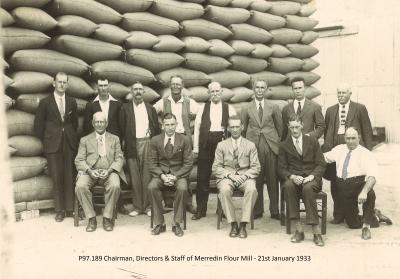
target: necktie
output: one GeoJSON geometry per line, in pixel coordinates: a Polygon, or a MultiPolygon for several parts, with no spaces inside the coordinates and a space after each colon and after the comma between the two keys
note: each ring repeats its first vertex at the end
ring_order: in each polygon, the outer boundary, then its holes
{"type": "Polygon", "coordinates": [[[299,115],[301,114],[301,103],[299,100],[298,105],[298,106],[296,114],[299,115]]]}
{"type": "Polygon", "coordinates": [[[233,146],[234,150],[233,148],[234,158],[234,164],[237,171],[240,167],[238,163],[238,145],[237,140],[234,140],[233,146]]]}
{"type": "Polygon", "coordinates": [[[302,148],[301,147],[298,139],[296,139],[295,144],[296,151],[297,151],[299,155],[302,155],[302,148]]]}
{"type": "Polygon", "coordinates": [[[343,164],[342,173],[342,178],[345,179],[347,178],[348,174],[348,167],[351,156],[351,152],[350,150],[347,154],[343,164]]]}
{"type": "Polygon", "coordinates": [[[64,109],[64,102],[62,97],[59,97],[59,109],[62,120],[64,121],[65,112],[64,109]]]}
{"type": "Polygon", "coordinates": [[[173,144],[171,142],[171,138],[168,138],[168,141],[166,145],[165,146],[165,151],[168,158],[171,158],[173,154],[173,144]]]}
{"type": "Polygon", "coordinates": [[[103,138],[103,136],[99,136],[101,137],[98,137],[98,152],[101,157],[102,157],[106,156],[106,152],[104,143],[103,138]]]}
{"type": "Polygon", "coordinates": [[[341,126],[345,126],[346,120],[346,112],[345,105],[342,105],[342,109],[340,115],[340,124],[341,126]]]}
{"type": "Polygon", "coordinates": [[[263,109],[260,101],[259,104],[258,113],[260,121],[261,123],[263,116],[263,109]]]}

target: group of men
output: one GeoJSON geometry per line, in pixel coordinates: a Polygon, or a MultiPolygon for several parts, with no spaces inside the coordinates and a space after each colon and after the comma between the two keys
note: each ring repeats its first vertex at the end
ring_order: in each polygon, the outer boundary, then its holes
{"type": "Polygon", "coordinates": [[[306,212],[306,223],[312,225],[315,245],[324,246],[320,230],[315,196],[321,190],[323,174],[330,174],[334,211],[334,223],[338,224],[345,220],[351,228],[363,228],[361,236],[365,239],[371,238],[369,226],[377,226],[379,221],[392,222],[374,208],[375,196],[372,189],[376,180],[376,165],[369,151],[372,147],[372,128],[365,106],[350,101],[351,91],[347,85],[338,86],[338,104],[328,108],[325,120],[318,104],[305,98],[305,82],[299,77],[291,81],[295,99],[281,110],[267,99],[268,85],[265,80],[256,80],[253,84],[254,98],[238,115],[234,108],[221,99],[223,90],[219,82],[211,82],[207,88],[211,98],[202,106],[183,94],[184,82],[181,76],[171,76],[169,92],[153,106],[143,101],[144,87],[139,81],[131,86],[132,101],[122,103],[110,96],[108,80],[100,78],[97,82],[98,96],[86,105],[84,120],[84,135],[80,140],[79,147],[77,106],[74,99],[65,95],[68,84],[68,75],[58,72],[53,83],[55,91],[40,102],[35,119],[35,132],[42,140],[54,186],[56,221],[60,222],[67,216],[72,216],[74,191],[88,220],[87,231],[92,233],[97,226],[90,188],[101,183],[105,188],[105,207],[103,217],[103,228],[107,231],[113,231],[113,216],[120,193],[120,181],[127,181],[123,169],[123,161],[125,157],[133,192],[133,208],[129,216],[144,214],[152,216],[155,226],[151,231],[154,236],[166,231],[163,209],[163,190],[168,189],[175,191],[173,204],[174,214],[172,229],[176,236],[184,236],[181,227],[185,208],[193,213],[192,220],[198,220],[206,216],[211,174],[214,173],[219,192],[218,196],[227,220],[231,225],[230,237],[247,238],[246,224],[251,220],[251,213],[256,218],[262,217],[264,212],[264,183],[269,197],[269,210],[272,219],[279,219],[279,184],[283,185],[290,218],[295,224],[296,230],[290,241],[297,242],[304,240],[304,233],[300,222],[299,209],[300,197],[304,201],[306,212]],[[188,178],[193,166],[194,158],[198,159],[196,198],[197,210],[193,209],[188,178]],[[236,217],[232,196],[234,191],[244,192],[241,220],[236,217]],[[359,219],[358,202],[364,204],[363,219],[359,219]],[[317,139],[325,134],[325,142],[321,149],[317,139]],[[325,172],[327,162],[331,165],[330,172],[325,172]],[[163,129],[159,125],[159,116],[163,129]]]}

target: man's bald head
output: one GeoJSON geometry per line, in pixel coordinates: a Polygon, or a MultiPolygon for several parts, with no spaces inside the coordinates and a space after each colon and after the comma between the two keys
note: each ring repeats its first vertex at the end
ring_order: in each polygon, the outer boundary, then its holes
{"type": "Polygon", "coordinates": [[[350,85],[346,83],[340,83],[337,87],[337,94],[338,102],[343,105],[347,103],[350,99],[351,95],[352,94],[350,85]]]}
{"type": "Polygon", "coordinates": [[[221,97],[223,89],[222,88],[220,83],[218,82],[211,82],[208,86],[208,91],[210,95],[211,101],[214,103],[218,103],[221,101],[221,97]]]}
{"type": "Polygon", "coordinates": [[[354,150],[359,145],[360,139],[358,131],[353,127],[348,127],[345,133],[345,141],[347,146],[349,150],[354,150]]]}

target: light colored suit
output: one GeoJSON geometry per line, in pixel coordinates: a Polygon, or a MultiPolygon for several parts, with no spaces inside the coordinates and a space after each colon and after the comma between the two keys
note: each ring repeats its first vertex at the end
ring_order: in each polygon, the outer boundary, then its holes
{"type": "Polygon", "coordinates": [[[256,101],[254,100],[251,102],[242,110],[241,117],[244,128],[243,133],[248,140],[252,141],[256,145],[261,166],[261,171],[259,176],[256,181],[256,185],[258,196],[254,211],[254,216],[262,216],[264,209],[263,191],[265,181],[267,184],[268,194],[270,202],[269,208],[271,215],[279,215],[279,188],[277,170],[277,157],[279,150],[280,139],[282,135],[283,127],[282,115],[278,106],[265,99],[263,101],[263,110],[262,119],[260,120],[256,101]]]}
{"type": "Polygon", "coordinates": [[[255,180],[259,174],[261,167],[258,158],[256,147],[254,143],[244,138],[241,138],[240,146],[238,146],[237,163],[235,159],[233,143],[232,138],[228,138],[217,145],[214,162],[212,168],[213,172],[217,179],[217,186],[219,190],[219,198],[226,216],[229,223],[236,221],[235,210],[232,198],[233,190],[237,189],[244,192],[244,196],[242,206],[242,217],[241,222],[245,222],[248,223],[250,221],[251,213],[257,198],[257,193],[255,180]],[[231,174],[245,175],[249,178],[242,184],[236,187],[234,184],[227,176],[231,174]]]}
{"type": "Polygon", "coordinates": [[[108,168],[114,170],[106,180],[96,179],[92,179],[87,172],[90,169],[97,169],[96,165],[99,161],[100,157],[98,149],[98,145],[95,132],[92,133],[82,138],[80,142],[77,155],[75,159],[75,164],[78,171],[78,175],[76,185],[75,192],[79,201],[83,208],[87,218],[91,218],[96,216],[93,206],[92,199],[92,195],[90,188],[96,184],[103,184],[106,190],[105,195],[105,207],[103,216],[107,218],[111,219],[113,215],[113,211],[118,200],[120,192],[120,178],[126,183],[126,178],[122,168],[123,166],[123,155],[118,137],[105,131],[105,143],[106,155],[104,159],[108,162],[108,168]]]}

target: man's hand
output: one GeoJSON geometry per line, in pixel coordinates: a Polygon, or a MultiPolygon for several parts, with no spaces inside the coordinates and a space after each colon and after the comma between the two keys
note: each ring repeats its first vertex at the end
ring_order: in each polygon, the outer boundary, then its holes
{"type": "Polygon", "coordinates": [[[233,185],[237,187],[239,186],[245,181],[244,177],[240,175],[233,174],[229,174],[229,177],[228,178],[235,184],[233,185]]]}
{"type": "Polygon", "coordinates": [[[366,203],[367,197],[367,193],[368,195],[367,191],[363,190],[362,190],[358,196],[358,203],[363,204],[365,201],[366,203]]]}
{"type": "Polygon", "coordinates": [[[162,180],[164,185],[170,187],[174,186],[177,179],[174,175],[168,174],[162,174],[161,177],[162,180]]]}
{"type": "Polygon", "coordinates": [[[304,178],[302,176],[292,175],[288,178],[292,181],[294,181],[292,182],[296,184],[294,185],[301,185],[303,182],[304,178]]]}
{"type": "Polygon", "coordinates": [[[315,175],[310,175],[306,177],[303,179],[302,185],[303,184],[313,181],[315,177],[313,176],[315,175]]]}
{"type": "Polygon", "coordinates": [[[88,169],[88,171],[87,171],[89,175],[92,179],[98,179],[100,176],[97,170],[88,169]]]}

